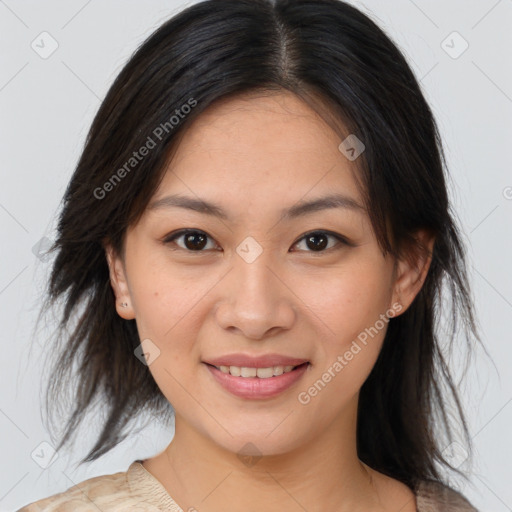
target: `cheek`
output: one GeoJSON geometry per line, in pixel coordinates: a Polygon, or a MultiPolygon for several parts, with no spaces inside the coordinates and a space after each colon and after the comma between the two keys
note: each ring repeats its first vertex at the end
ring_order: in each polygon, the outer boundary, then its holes
{"type": "Polygon", "coordinates": [[[141,336],[153,338],[163,345],[167,345],[169,341],[177,338],[177,333],[186,327],[189,331],[194,325],[198,325],[197,320],[200,314],[202,301],[215,282],[213,275],[200,275],[196,272],[187,271],[171,265],[164,255],[159,253],[155,254],[150,251],[138,253],[134,251],[130,262],[131,266],[128,270],[130,277],[130,293],[136,313],[138,330],[141,336]]]}
{"type": "Polygon", "coordinates": [[[314,312],[318,318],[322,320],[325,328],[329,327],[332,335],[341,343],[350,341],[362,330],[373,325],[388,308],[391,297],[391,288],[389,284],[388,267],[381,262],[368,259],[366,263],[362,258],[358,262],[330,272],[320,279],[318,275],[298,282],[298,295],[304,298],[304,304],[314,312]]]}
{"type": "Polygon", "coordinates": [[[310,380],[311,386],[321,389],[322,385],[319,381],[333,383],[327,385],[328,390],[321,392],[326,400],[330,395],[340,406],[358,391],[372,370],[380,352],[389,321],[385,313],[389,310],[391,295],[389,273],[389,266],[382,261],[359,258],[356,262],[336,272],[331,272],[328,279],[317,280],[317,287],[303,286],[301,293],[308,294],[305,302],[315,314],[318,334],[323,343],[317,345],[317,368],[310,380]]]}
{"type": "Polygon", "coordinates": [[[151,340],[148,345],[150,354],[154,354],[150,361],[149,370],[161,391],[171,403],[179,405],[182,399],[186,402],[189,397],[181,395],[182,389],[178,382],[184,382],[184,375],[190,374],[200,357],[198,347],[194,344],[204,311],[205,300],[201,301],[212,286],[208,277],[192,281],[169,266],[167,262],[154,258],[132,260],[131,294],[136,312],[136,323],[140,340],[151,340]]]}

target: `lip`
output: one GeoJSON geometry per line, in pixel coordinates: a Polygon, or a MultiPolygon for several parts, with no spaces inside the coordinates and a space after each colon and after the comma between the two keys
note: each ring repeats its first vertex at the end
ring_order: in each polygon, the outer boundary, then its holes
{"type": "Polygon", "coordinates": [[[257,356],[253,356],[245,354],[236,353],[205,360],[203,362],[217,367],[224,366],[250,367],[253,368],[266,368],[274,366],[296,366],[308,362],[308,360],[299,358],[291,357],[279,354],[273,353],[257,356]]]}
{"type": "Polygon", "coordinates": [[[306,362],[295,369],[281,375],[268,378],[248,377],[237,377],[224,373],[215,367],[207,363],[203,363],[212,375],[215,380],[227,391],[236,396],[247,399],[263,399],[275,397],[289,388],[301,379],[310,365],[306,362]]]}

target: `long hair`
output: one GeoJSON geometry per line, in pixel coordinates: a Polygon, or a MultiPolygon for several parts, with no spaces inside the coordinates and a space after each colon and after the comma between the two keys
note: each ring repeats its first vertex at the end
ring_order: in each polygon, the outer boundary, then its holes
{"type": "Polygon", "coordinates": [[[81,463],[96,460],[126,438],[131,422],[149,412],[159,418],[171,418],[173,410],[145,366],[133,355],[140,342],[134,320],[124,320],[117,315],[104,248],[105,239],[123,256],[125,231],[140,218],[165,173],[166,166],[186,129],[206,109],[218,101],[245,94],[290,91],[306,101],[339,132],[340,141],[352,133],[366,145],[358,160],[358,179],[381,250],[398,257],[414,244],[414,233],[423,227],[436,236],[431,265],[422,289],[406,312],[391,320],[376,364],[360,391],[357,431],[358,457],[369,466],[414,488],[421,479],[442,480],[441,469],[454,469],[443,451],[453,438],[452,403],[466,445],[471,448],[466,420],[440,344],[445,341],[451,345],[459,332],[465,332],[468,348],[478,336],[466,271],[465,250],[448,197],[446,163],[436,122],[416,79],[400,50],[367,15],[339,0],[206,0],[188,7],[161,25],[133,54],[111,86],[92,123],[83,150],[63,198],[56,239],[51,249],[54,254],[44,311],[60,303],[62,308],[55,339],[64,340],[56,355],[46,392],[46,408],[52,419],[56,405],[65,403],[64,395],[69,392],[74,405],[57,449],[65,445],[95,403],[101,403],[105,414],[98,439],[81,463]],[[451,328],[442,340],[435,327],[445,312],[451,328]],[[135,158],[133,153],[143,147],[149,148],[144,157],[135,158]]]}

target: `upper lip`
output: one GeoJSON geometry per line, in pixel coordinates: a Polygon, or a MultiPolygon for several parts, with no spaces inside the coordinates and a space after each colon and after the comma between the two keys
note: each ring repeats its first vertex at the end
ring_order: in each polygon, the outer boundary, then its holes
{"type": "Polygon", "coordinates": [[[296,366],[308,362],[306,359],[293,357],[277,354],[268,354],[257,356],[253,356],[239,353],[237,354],[231,354],[205,360],[204,362],[218,367],[221,366],[234,366],[241,367],[264,368],[276,366],[296,366]]]}

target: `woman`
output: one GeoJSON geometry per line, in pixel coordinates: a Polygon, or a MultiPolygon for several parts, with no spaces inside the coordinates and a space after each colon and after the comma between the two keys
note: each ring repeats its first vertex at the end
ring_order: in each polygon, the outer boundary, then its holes
{"type": "Polygon", "coordinates": [[[433,115],[407,62],[392,41],[364,14],[339,0],[208,0],[189,7],[160,27],[136,52],[113,83],[93,123],[82,155],[66,192],[59,223],[47,308],[64,299],[62,330],[77,318],[55,367],[47,396],[56,403],[65,386],[76,386],[76,405],[57,450],[68,441],[96,399],[104,400],[108,413],[99,438],[83,462],[95,460],[122,441],[128,423],[145,411],[175,422],[175,434],[167,448],[154,457],[134,460],[126,472],[96,477],[20,510],[241,510],[460,511],[477,510],[459,493],[447,485],[440,474],[445,467],[460,472],[449,455],[454,437],[446,415],[450,399],[456,404],[466,442],[470,441],[457,394],[442,356],[434,323],[440,321],[441,291],[451,297],[452,316],[477,342],[463,249],[447,196],[442,145],[433,115]],[[79,375],[69,384],[73,362],[79,363],[79,375]]]}

